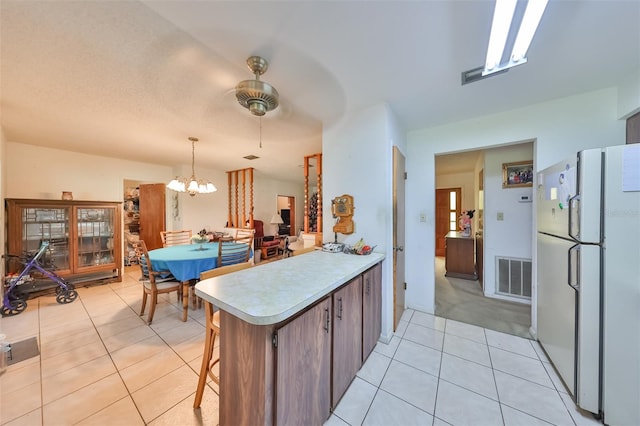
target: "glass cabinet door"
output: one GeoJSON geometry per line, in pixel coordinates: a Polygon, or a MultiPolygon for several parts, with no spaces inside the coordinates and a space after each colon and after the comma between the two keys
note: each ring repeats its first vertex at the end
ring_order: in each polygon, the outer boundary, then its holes
{"type": "Polygon", "coordinates": [[[69,245],[69,213],[70,209],[68,207],[56,208],[26,207],[21,209],[22,239],[22,250],[26,252],[33,253],[39,249],[43,241],[49,241],[49,248],[40,261],[45,267],[60,270],[67,270],[70,268],[69,245]]]}
{"type": "Polygon", "coordinates": [[[102,265],[113,264],[115,260],[114,247],[114,229],[113,229],[115,210],[114,208],[85,208],[79,207],[76,210],[77,230],[77,264],[78,268],[92,267],[102,265]]]}

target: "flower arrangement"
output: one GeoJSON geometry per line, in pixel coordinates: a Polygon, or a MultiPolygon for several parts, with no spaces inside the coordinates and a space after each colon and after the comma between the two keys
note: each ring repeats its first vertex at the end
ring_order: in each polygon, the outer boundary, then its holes
{"type": "Polygon", "coordinates": [[[471,220],[475,211],[476,210],[463,210],[459,218],[459,226],[461,231],[466,235],[470,235],[471,233],[471,220]]]}
{"type": "Polygon", "coordinates": [[[202,230],[197,233],[197,234],[192,236],[191,239],[193,243],[199,243],[201,244],[209,241],[208,233],[207,233],[206,229],[202,229],[202,230]]]}

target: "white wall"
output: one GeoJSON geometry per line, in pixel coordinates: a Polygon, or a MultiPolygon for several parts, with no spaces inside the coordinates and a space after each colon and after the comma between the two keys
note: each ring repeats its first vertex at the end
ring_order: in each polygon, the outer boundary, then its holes
{"type": "Polygon", "coordinates": [[[38,147],[31,145],[9,142],[7,146],[5,163],[7,180],[5,198],[61,199],[61,191],[72,191],[75,200],[123,201],[123,183],[124,179],[148,181],[166,182],[171,176],[171,167],[161,166],[105,157],[94,156],[55,149],[38,147]]]}
{"type": "MultiPolygon", "coordinates": [[[[495,297],[496,285],[496,256],[526,259],[532,259],[533,239],[534,230],[533,225],[533,204],[519,202],[521,196],[527,195],[533,201],[533,187],[502,189],[503,178],[502,171],[502,163],[524,161],[533,159],[533,145],[528,143],[485,150],[484,175],[484,266],[483,270],[484,274],[483,286],[486,295],[495,297]],[[498,220],[497,215],[500,211],[503,215],[503,220],[498,220]]],[[[520,302],[520,300],[503,296],[498,297],[520,302]]]]}
{"type": "MultiPolygon", "coordinates": [[[[434,244],[435,189],[434,158],[436,154],[491,147],[523,141],[536,140],[534,161],[536,170],[540,170],[562,159],[573,155],[580,149],[620,144],[624,143],[625,122],[617,120],[617,88],[611,88],[529,106],[503,113],[411,132],[407,136],[407,169],[409,178],[407,182],[406,234],[406,250],[407,306],[433,313],[434,309],[434,265],[432,261],[435,249],[434,244]],[[420,211],[427,214],[427,222],[419,222],[420,211]]],[[[532,319],[535,328],[535,293],[532,319]]]]}
{"type": "Polygon", "coordinates": [[[383,280],[382,311],[382,340],[389,340],[392,333],[393,306],[392,247],[392,144],[404,145],[403,132],[393,113],[386,104],[380,104],[347,116],[343,121],[326,130],[323,135],[323,241],[334,241],[332,228],[335,222],[331,215],[331,200],[337,196],[348,193],[354,197],[355,211],[353,219],[355,223],[355,233],[348,236],[338,234],[338,241],[352,244],[362,237],[370,245],[377,245],[375,251],[386,254],[382,270],[383,280]]]}

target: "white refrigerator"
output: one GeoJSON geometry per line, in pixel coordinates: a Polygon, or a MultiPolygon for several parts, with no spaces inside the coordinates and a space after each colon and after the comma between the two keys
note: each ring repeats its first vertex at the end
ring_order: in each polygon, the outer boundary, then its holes
{"type": "Polygon", "coordinates": [[[578,406],[603,417],[607,425],[640,425],[640,145],[624,145],[580,151],[576,156],[539,172],[537,178],[537,337],[578,406]]]}

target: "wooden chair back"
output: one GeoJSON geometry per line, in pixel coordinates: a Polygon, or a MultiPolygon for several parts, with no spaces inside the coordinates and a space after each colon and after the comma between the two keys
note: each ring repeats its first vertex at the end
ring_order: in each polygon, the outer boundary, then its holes
{"type": "Polygon", "coordinates": [[[132,245],[133,246],[136,258],[141,270],[141,281],[150,281],[149,266],[148,257],[148,253],[145,242],[142,240],[138,240],[140,241],[133,242],[132,245]]]}
{"type": "Polygon", "coordinates": [[[236,235],[234,239],[235,242],[244,243],[249,243],[253,248],[254,244],[255,230],[253,229],[238,229],[236,233],[236,235]]]}
{"type": "Polygon", "coordinates": [[[202,272],[200,275],[200,280],[211,278],[238,271],[249,268],[253,266],[250,262],[239,263],[220,267],[206,271],[202,272]]]}
{"type": "Polygon", "coordinates": [[[175,280],[175,277],[171,276],[170,271],[163,271],[155,270],[150,260],[147,248],[144,240],[140,240],[137,242],[133,243],[134,250],[141,270],[143,280],[148,281],[155,285],[157,281],[166,281],[175,280]],[[163,279],[159,279],[158,276],[167,276],[163,279]]]}
{"type": "Polygon", "coordinates": [[[179,245],[191,244],[192,230],[180,230],[178,231],[161,231],[160,233],[162,242],[164,247],[179,245]]]}
{"type": "Polygon", "coordinates": [[[225,266],[233,265],[249,261],[251,255],[252,243],[252,238],[247,238],[244,240],[237,240],[233,242],[218,242],[218,250],[217,267],[219,268],[225,266]]]}

